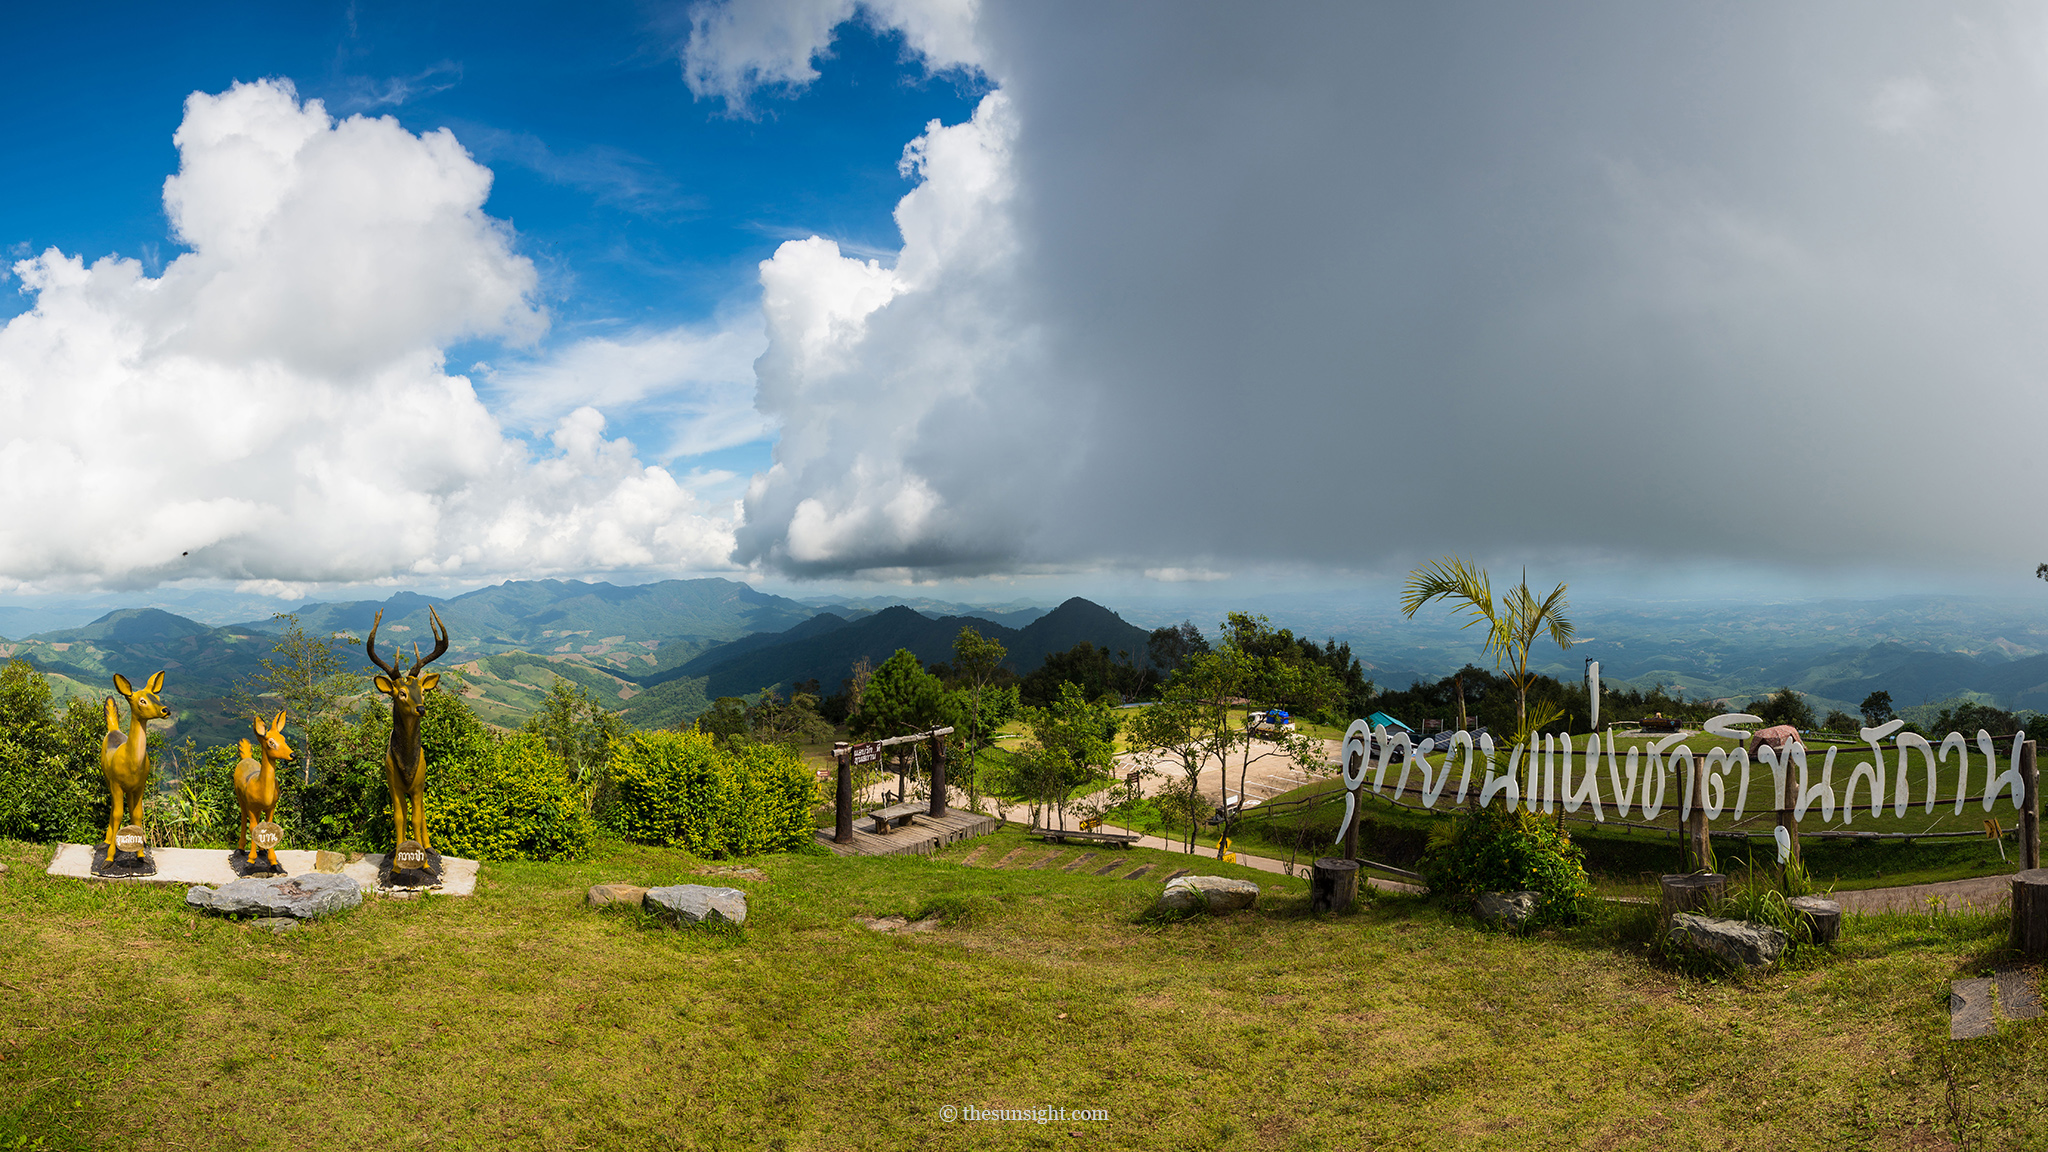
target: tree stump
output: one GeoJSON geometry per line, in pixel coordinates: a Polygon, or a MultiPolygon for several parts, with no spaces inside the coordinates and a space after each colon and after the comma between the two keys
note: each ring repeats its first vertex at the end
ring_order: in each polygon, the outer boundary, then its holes
{"type": "Polygon", "coordinates": [[[2012,920],[2011,945],[2015,950],[2030,956],[2048,955],[2048,868],[2034,868],[2015,873],[2011,880],[2011,900],[2012,920]]]}
{"type": "Polygon", "coordinates": [[[1660,876],[1661,902],[1661,917],[1667,924],[1671,915],[1680,912],[1698,912],[1710,914],[1725,894],[1727,877],[1717,872],[1660,876]]]}
{"type": "Polygon", "coordinates": [[[1795,915],[1807,922],[1812,942],[1818,945],[1830,945],[1838,938],[1841,919],[1840,903],[1818,896],[1803,896],[1790,899],[1788,903],[1795,915]]]}
{"type": "Polygon", "coordinates": [[[1311,911],[1317,914],[1343,912],[1355,907],[1358,892],[1359,866],[1358,861],[1327,857],[1314,861],[1311,878],[1311,911]]]}

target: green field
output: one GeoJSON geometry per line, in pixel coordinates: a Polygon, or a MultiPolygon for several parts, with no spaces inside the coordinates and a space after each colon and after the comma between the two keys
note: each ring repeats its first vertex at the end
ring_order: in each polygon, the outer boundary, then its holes
{"type": "MultiPolygon", "coordinates": [[[[1202,871],[1254,877],[1266,888],[1258,911],[1168,924],[1144,917],[1157,882],[960,865],[975,847],[987,862],[1027,842],[1014,832],[952,847],[938,859],[778,855],[748,861],[764,878],[701,877],[708,865],[672,851],[617,847],[590,864],[487,865],[475,897],[382,901],[284,935],[187,911],[176,887],[108,886],[42,876],[47,847],[1,842],[0,1148],[246,1149],[875,1148],[1911,1148],[2032,1146],[2048,1099],[2048,1020],[2011,1024],[1995,1039],[1955,1045],[1946,1040],[1946,982],[2001,961],[2004,921],[1995,915],[1852,918],[1838,951],[1809,966],[1729,983],[1663,967],[1645,951],[1648,913],[1622,907],[1574,930],[1516,939],[1414,899],[1383,896],[1343,918],[1310,917],[1300,881],[1204,863],[1202,871]],[[582,909],[585,887],[603,881],[732,883],[749,891],[751,918],[738,932],[666,929],[635,913],[582,909]],[[946,1107],[1101,1109],[1100,1121],[945,1121],[946,1107]],[[875,934],[853,916],[938,916],[934,932],[875,934]]],[[[1184,865],[1188,858],[1137,850],[1128,862],[1184,865]]]]}

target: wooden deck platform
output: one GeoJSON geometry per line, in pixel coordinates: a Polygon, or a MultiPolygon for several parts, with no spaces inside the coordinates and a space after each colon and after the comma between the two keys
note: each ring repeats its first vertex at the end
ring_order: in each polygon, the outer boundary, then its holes
{"type": "Polygon", "coordinates": [[[963,840],[990,834],[1001,828],[1001,821],[993,817],[955,808],[947,816],[934,819],[927,815],[916,815],[910,825],[879,835],[856,826],[851,844],[841,844],[833,842],[834,830],[829,828],[815,830],[816,840],[838,855],[929,855],[942,847],[963,840]]]}

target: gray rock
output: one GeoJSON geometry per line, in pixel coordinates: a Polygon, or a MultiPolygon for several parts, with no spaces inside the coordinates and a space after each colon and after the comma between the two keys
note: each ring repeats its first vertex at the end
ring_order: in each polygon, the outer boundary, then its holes
{"type": "Polygon", "coordinates": [[[724,922],[743,924],[747,916],[746,894],[737,888],[694,885],[676,885],[649,889],[642,898],[642,904],[647,911],[681,923],[724,922]]]}
{"type": "Polygon", "coordinates": [[[1670,931],[1674,940],[1714,956],[1732,965],[1751,968],[1766,967],[1777,962],[1788,944],[1787,936],[1777,929],[1744,921],[1717,919],[1690,913],[1676,913],[1670,917],[1670,931]]]}
{"type": "Polygon", "coordinates": [[[1504,924],[1510,927],[1520,927],[1534,914],[1540,901],[1537,892],[1522,891],[1510,894],[1500,893],[1485,893],[1478,897],[1474,906],[1474,913],[1480,919],[1487,922],[1504,924]]]}
{"type": "Polygon", "coordinates": [[[1994,982],[1992,978],[1975,978],[1952,981],[1951,1002],[1951,1040],[1972,1039],[1995,1035],[1998,1029],[1998,1021],[1992,993],[1994,982]]]}
{"type": "Polygon", "coordinates": [[[1155,906],[1160,911],[1175,913],[1209,912],[1221,913],[1254,907],[1260,890],[1258,885],[1250,881],[1214,876],[1180,876],[1167,883],[1155,906]]]}
{"type": "Polygon", "coordinates": [[[234,916],[285,917],[310,919],[360,905],[363,889],[352,877],[336,874],[310,873],[291,877],[248,878],[235,881],[216,890],[197,885],[187,890],[186,904],[217,915],[234,916]]]}

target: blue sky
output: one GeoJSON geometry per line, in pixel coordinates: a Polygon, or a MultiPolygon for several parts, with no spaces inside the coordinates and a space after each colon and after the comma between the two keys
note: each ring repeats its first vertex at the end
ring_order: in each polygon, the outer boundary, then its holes
{"type": "Polygon", "coordinates": [[[633,6],[207,5],[11,12],[0,206],[0,500],[0,596],[211,586],[276,597],[568,576],[633,581],[719,573],[790,591],[900,588],[988,601],[1389,588],[1413,564],[1451,553],[1622,594],[1863,595],[1906,589],[2027,594],[2047,549],[2030,446],[2048,420],[2048,217],[2047,21],[2024,9],[1964,13],[1858,4],[1657,9],[1576,2],[1537,12],[1480,5],[1288,7],[934,0],[698,0],[633,6]]]}
{"type": "MultiPolygon", "coordinates": [[[[722,312],[750,307],[758,291],[754,267],[786,239],[827,234],[849,249],[889,257],[899,242],[890,213],[909,185],[896,166],[903,146],[933,119],[964,120],[987,84],[962,70],[933,76],[908,52],[900,33],[851,21],[833,38],[831,67],[807,88],[736,116],[721,99],[696,97],[684,82],[680,51],[688,33],[687,12],[631,5],[306,4],[120,5],[114,11],[26,6],[9,15],[10,35],[38,49],[17,54],[1,81],[9,110],[8,179],[0,183],[0,240],[16,258],[53,246],[92,259],[111,254],[135,257],[153,271],[182,251],[163,210],[163,180],[179,166],[172,140],[188,93],[222,91],[235,82],[284,77],[335,115],[390,116],[415,133],[447,127],[495,176],[484,211],[518,229],[519,249],[541,268],[540,296],[553,318],[549,347],[595,332],[716,321],[722,312]]],[[[692,458],[689,465],[748,473],[768,467],[768,438],[692,458]]],[[[452,365],[504,356],[490,341],[450,348],[452,365]]],[[[0,319],[30,308],[32,296],[0,294],[0,319]]]]}

